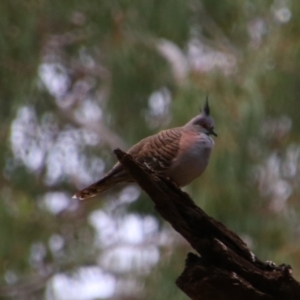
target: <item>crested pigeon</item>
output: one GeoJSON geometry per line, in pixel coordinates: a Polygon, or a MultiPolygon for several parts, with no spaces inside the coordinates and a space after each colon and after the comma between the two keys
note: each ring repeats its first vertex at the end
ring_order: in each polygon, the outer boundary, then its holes
{"type": "MultiPolygon", "coordinates": [[[[196,116],[183,126],[164,130],[154,135],[145,138],[133,146],[127,151],[134,159],[163,176],[168,178],[180,187],[187,185],[202,174],[207,167],[209,159],[214,142],[210,135],[218,136],[214,131],[214,121],[210,115],[210,110],[207,99],[202,113],[196,116]]],[[[133,180],[130,175],[123,167],[119,161],[115,166],[98,181],[76,193],[73,197],[83,200],[93,197],[119,183],[126,182],[132,182],[133,180]]]]}

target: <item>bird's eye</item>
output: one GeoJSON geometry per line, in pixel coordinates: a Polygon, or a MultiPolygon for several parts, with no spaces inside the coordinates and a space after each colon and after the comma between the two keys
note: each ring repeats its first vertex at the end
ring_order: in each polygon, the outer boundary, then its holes
{"type": "Polygon", "coordinates": [[[199,124],[200,126],[206,129],[207,129],[207,125],[204,121],[200,121],[199,124]]]}

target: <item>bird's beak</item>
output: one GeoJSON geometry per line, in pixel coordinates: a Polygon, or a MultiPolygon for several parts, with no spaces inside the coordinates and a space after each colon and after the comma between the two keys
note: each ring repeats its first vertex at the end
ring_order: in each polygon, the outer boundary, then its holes
{"type": "Polygon", "coordinates": [[[213,131],[215,130],[212,130],[208,133],[215,136],[215,137],[219,136],[213,131]]]}

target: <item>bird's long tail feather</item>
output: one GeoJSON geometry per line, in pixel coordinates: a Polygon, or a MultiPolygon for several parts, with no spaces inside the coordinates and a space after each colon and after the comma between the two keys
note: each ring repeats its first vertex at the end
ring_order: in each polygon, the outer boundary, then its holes
{"type": "Polygon", "coordinates": [[[80,200],[85,200],[89,198],[91,198],[108,189],[118,183],[122,181],[122,178],[119,176],[114,175],[116,174],[107,174],[102,178],[98,181],[83,189],[77,192],[72,198],[76,198],[80,200]]]}

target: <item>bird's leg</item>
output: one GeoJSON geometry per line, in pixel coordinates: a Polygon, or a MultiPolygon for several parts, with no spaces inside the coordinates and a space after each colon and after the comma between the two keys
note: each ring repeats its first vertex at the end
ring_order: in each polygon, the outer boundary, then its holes
{"type": "Polygon", "coordinates": [[[173,180],[169,177],[166,177],[166,179],[172,183],[175,187],[180,189],[180,186],[173,180]]]}

